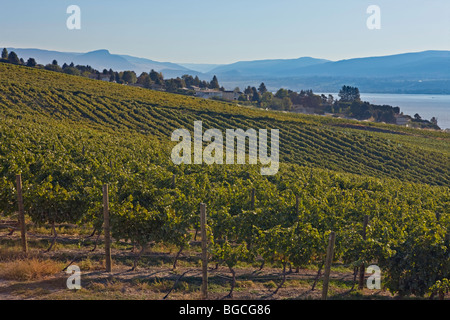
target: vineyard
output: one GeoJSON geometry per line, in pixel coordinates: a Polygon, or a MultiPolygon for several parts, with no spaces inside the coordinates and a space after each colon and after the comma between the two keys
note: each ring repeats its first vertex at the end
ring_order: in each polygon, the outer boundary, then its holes
{"type": "MultiPolygon", "coordinates": [[[[144,255],[161,246],[176,248],[170,263],[174,270],[183,252],[196,252],[200,235],[199,204],[206,204],[209,263],[226,267],[230,277],[230,298],[237,281],[236,272],[244,263],[263,269],[271,265],[279,270],[281,278],[274,291],[282,291],[288,269],[300,270],[313,265],[321,270],[325,260],[330,231],[336,234],[333,262],[342,264],[356,273],[359,267],[375,264],[382,270],[383,287],[393,294],[423,296],[444,290],[429,288],[450,278],[450,160],[450,137],[448,133],[416,130],[391,125],[364,123],[348,120],[273,112],[87,79],[23,67],[0,64],[0,209],[5,219],[15,219],[18,209],[16,175],[20,173],[23,185],[23,205],[27,220],[34,227],[51,228],[55,237],[58,225],[70,224],[93,231],[93,235],[100,237],[103,223],[102,186],[109,185],[110,227],[113,244],[134,257],[128,264],[134,270],[142,267],[139,261],[144,255]],[[185,128],[192,131],[194,121],[202,120],[204,128],[263,128],[280,130],[280,171],[274,176],[261,176],[257,165],[174,165],[170,159],[170,136],[174,129],[185,128]]],[[[0,241],[4,245],[21,242],[19,237],[3,232],[0,241]]],[[[53,241],[44,256],[58,250],[53,241]]]]}

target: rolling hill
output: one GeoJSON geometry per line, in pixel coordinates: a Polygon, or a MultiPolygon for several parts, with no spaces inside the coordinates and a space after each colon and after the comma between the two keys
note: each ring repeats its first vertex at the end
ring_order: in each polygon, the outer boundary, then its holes
{"type": "Polygon", "coordinates": [[[40,121],[62,123],[70,130],[79,130],[80,126],[103,132],[110,132],[116,135],[130,134],[139,140],[149,138],[158,140],[166,147],[175,144],[170,142],[171,133],[176,129],[186,128],[192,131],[194,121],[201,120],[205,129],[216,128],[223,130],[230,128],[280,129],[280,163],[305,166],[374,177],[385,177],[434,185],[448,185],[450,181],[450,137],[447,133],[421,131],[390,125],[367,123],[324,117],[282,113],[242,107],[237,105],[172,94],[99,81],[42,70],[0,63],[0,116],[22,126],[36,127],[40,121]]]}
{"type": "MultiPolygon", "coordinates": [[[[199,270],[199,242],[196,236],[199,224],[199,207],[206,208],[209,262],[234,273],[234,268],[246,277],[253,272],[252,281],[279,279],[278,272],[286,277],[288,263],[309,276],[300,285],[309,289],[311,264],[321,270],[325,260],[330,233],[335,235],[333,260],[338,262],[338,278],[333,278],[333,288],[343,287],[347,291],[357,270],[374,263],[382,270],[385,289],[398,296],[415,298],[428,294],[432,285],[448,275],[449,258],[450,134],[324,117],[272,112],[226,103],[155,91],[27,67],[0,63],[0,213],[15,222],[18,203],[16,180],[22,181],[23,203],[29,238],[2,234],[2,249],[29,251],[31,256],[58,262],[56,283],[60,283],[62,266],[94,257],[100,267],[92,273],[94,278],[104,281],[101,271],[106,265],[113,265],[114,271],[139,279],[149,282],[149,274],[157,275],[157,281],[181,279],[173,270],[180,256],[180,270],[199,270]],[[203,120],[204,128],[280,129],[280,170],[276,175],[262,176],[257,165],[174,165],[171,160],[171,134],[175,129],[186,128],[192,131],[193,121],[203,120]],[[91,236],[110,233],[112,246],[111,263],[106,263],[110,254],[93,252],[84,230],[94,231],[91,236]],[[269,271],[261,274],[261,257],[269,271]],[[44,252],[50,241],[50,229],[54,232],[51,246],[44,252]],[[169,276],[161,276],[161,270],[171,270],[169,276]],[[136,267],[145,269],[140,279],[136,267]],[[109,226],[102,231],[106,220],[109,226]]],[[[207,277],[214,288],[229,288],[228,280],[207,277]]],[[[12,257],[3,253],[11,267],[21,266],[24,254],[12,257]]],[[[13,287],[26,288],[41,284],[41,279],[32,282],[28,279],[24,282],[11,282],[13,287]]],[[[199,287],[189,286],[184,297],[198,298],[199,287]]],[[[83,291],[99,293],[97,287],[87,285],[83,291]]],[[[373,291],[366,296],[358,292],[352,299],[372,297],[373,291]]],[[[109,237],[103,236],[98,245],[105,247],[109,237]]],[[[288,289],[288,282],[283,281],[279,286],[288,289]]],[[[165,294],[158,285],[158,298],[165,294]]],[[[201,283],[200,277],[195,275],[192,281],[201,283]]],[[[101,295],[111,289],[103,287],[101,295]]],[[[263,286],[266,299],[268,286],[263,286]]],[[[342,294],[332,294],[342,300],[342,294]]],[[[297,283],[292,290],[298,293],[297,283]]]]}

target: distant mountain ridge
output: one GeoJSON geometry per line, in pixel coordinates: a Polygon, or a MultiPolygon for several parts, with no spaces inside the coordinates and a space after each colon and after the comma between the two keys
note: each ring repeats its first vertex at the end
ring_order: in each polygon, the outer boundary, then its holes
{"type": "Polygon", "coordinates": [[[305,89],[311,89],[317,92],[336,92],[345,84],[359,87],[361,92],[384,93],[413,93],[450,94],[450,51],[435,51],[429,51],[374,57],[357,58],[337,61],[309,58],[305,58],[282,60],[267,60],[240,62],[218,67],[209,72],[217,75],[221,83],[229,87],[240,86],[256,86],[263,81],[271,91],[281,87],[294,90],[305,89]]]}
{"type": "Polygon", "coordinates": [[[335,76],[364,76],[377,77],[408,76],[427,77],[431,75],[440,76],[446,78],[450,78],[450,51],[428,51],[417,53],[410,53],[387,56],[362,58],[358,58],[325,63],[320,65],[309,66],[304,68],[291,69],[284,75],[294,75],[335,76]]]}
{"type": "Polygon", "coordinates": [[[203,73],[208,73],[215,68],[216,68],[223,65],[221,64],[212,64],[194,63],[178,63],[178,65],[180,65],[192,70],[203,73]]]}
{"type": "Polygon", "coordinates": [[[32,56],[39,63],[44,64],[51,63],[55,58],[60,65],[73,62],[76,64],[89,65],[96,69],[101,70],[111,68],[116,71],[134,70],[138,75],[142,72],[148,72],[152,69],[163,73],[165,78],[180,77],[185,74],[196,76],[203,80],[210,80],[213,75],[217,76],[221,85],[233,90],[235,87],[258,86],[261,82],[265,83],[269,90],[275,90],[281,87],[294,90],[309,89],[319,92],[336,92],[344,84],[358,86],[362,92],[385,93],[417,93],[450,94],[450,51],[441,51],[435,50],[374,57],[357,58],[335,61],[310,57],[303,57],[295,59],[275,59],[248,61],[240,61],[224,65],[162,62],[126,55],[111,54],[108,50],[97,50],[85,53],[63,52],[35,49],[6,48],[10,51],[14,51],[25,60],[32,56]]]}
{"type": "Polygon", "coordinates": [[[69,64],[72,62],[75,64],[88,65],[100,71],[104,69],[118,71],[132,70],[139,74],[143,72],[148,72],[152,69],[162,73],[167,77],[176,77],[186,74],[196,75],[200,73],[177,64],[168,62],[159,62],[148,59],[135,57],[127,55],[122,55],[112,54],[107,50],[104,49],[92,51],[85,53],[64,52],[36,49],[7,48],[7,50],[15,52],[26,61],[30,57],[35,58],[37,62],[44,65],[50,63],[55,59],[61,65],[65,63],[69,64]]]}
{"type": "Polygon", "coordinates": [[[317,59],[309,57],[303,57],[296,59],[274,59],[268,60],[246,61],[242,61],[217,67],[210,71],[209,73],[219,74],[238,74],[244,76],[273,76],[277,74],[284,75],[294,68],[302,68],[319,65],[329,62],[329,60],[321,59],[317,59]]]}

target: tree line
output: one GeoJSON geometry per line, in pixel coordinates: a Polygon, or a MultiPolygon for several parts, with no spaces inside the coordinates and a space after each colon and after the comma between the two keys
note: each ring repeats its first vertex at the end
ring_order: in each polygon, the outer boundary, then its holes
{"type": "MultiPolygon", "coordinates": [[[[315,94],[312,90],[301,90],[297,92],[288,89],[280,88],[274,93],[270,92],[263,81],[258,88],[249,86],[240,94],[238,101],[244,104],[250,104],[261,108],[274,110],[295,112],[296,111],[318,114],[332,113],[354,118],[358,120],[368,120],[396,124],[396,119],[400,112],[400,108],[387,105],[375,105],[361,100],[359,88],[355,87],[344,85],[338,94],[339,100],[330,94],[328,96],[315,94]]],[[[134,85],[149,89],[153,89],[186,95],[195,95],[194,86],[201,90],[208,89],[226,91],[220,84],[215,74],[210,82],[202,80],[198,77],[186,74],[181,77],[165,79],[162,73],[152,69],[149,73],[143,71],[139,76],[133,71],[117,71],[105,69],[101,72],[88,65],[77,65],[64,63],[61,67],[55,59],[51,64],[39,65],[34,58],[29,58],[26,62],[13,51],[9,52],[4,48],[2,52],[0,62],[4,62],[31,67],[43,68],[47,70],[123,84],[134,85]]],[[[413,126],[423,128],[440,129],[434,116],[430,121],[421,118],[420,114],[415,114],[413,118],[408,116],[413,126]]],[[[237,87],[233,91],[241,93],[241,88],[237,87]]]]}
{"type": "MultiPolygon", "coordinates": [[[[55,59],[51,63],[44,65],[38,64],[34,58],[30,58],[25,62],[23,58],[19,58],[17,54],[13,51],[9,52],[5,47],[2,51],[0,62],[26,66],[73,75],[86,77],[99,80],[103,80],[120,84],[135,85],[150,89],[158,89],[174,93],[187,93],[183,88],[196,86],[202,89],[215,89],[225,91],[224,87],[220,86],[217,77],[214,75],[211,81],[200,80],[198,76],[184,75],[181,78],[165,79],[162,73],[158,72],[153,69],[149,72],[143,72],[138,76],[135,71],[130,70],[120,71],[115,71],[111,68],[100,71],[88,65],[75,65],[72,61],[70,64],[64,63],[61,67],[55,59]]],[[[187,94],[193,94],[192,91],[187,94]]]]}
{"type": "MultiPolygon", "coordinates": [[[[263,82],[258,88],[248,86],[245,90],[239,101],[257,106],[261,108],[283,111],[295,112],[295,111],[319,114],[331,113],[353,118],[360,120],[368,120],[396,124],[396,117],[402,114],[398,106],[394,107],[390,105],[378,105],[365,101],[361,100],[359,88],[345,85],[340,90],[337,98],[330,94],[316,94],[311,90],[303,90],[296,92],[288,89],[280,88],[274,93],[269,91],[263,82]]],[[[424,128],[440,129],[437,124],[437,120],[434,116],[430,121],[422,119],[420,115],[415,114],[414,117],[406,116],[410,119],[413,126],[424,128]]]]}

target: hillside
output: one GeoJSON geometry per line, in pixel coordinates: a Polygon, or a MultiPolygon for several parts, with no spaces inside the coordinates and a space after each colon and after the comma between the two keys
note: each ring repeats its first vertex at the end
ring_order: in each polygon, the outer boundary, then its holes
{"type": "MultiPolygon", "coordinates": [[[[54,297],[58,299],[109,296],[111,286],[98,290],[108,257],[94,248],[106,246],[107,237],[101,237],[104,220],[104,205],[107,183],[114,283],[130,299],[129,290],[140,290],[142,284],[163,283],[167,285],[146,291],[145,298],[160,299],[181,281],[171,297],[197,299],[200,291],[199,205],[207,210],[208,248],[210,266],[217,264],[208,280],[212,299],[231,298],[235,286],[236,298],[263,299],[271,296],[307,299],[318,297],[320,282],[314,295],[316,269],[323,269],[330,230],[335,233],[333,280],[330,284],[330,298],[350,294],[357,299],[374,298],[374,292],[367,289],[354,291],[356,271],[375,263],[383,271],[383,296],[393,295],[418,297],[433,293],[432,285],[448,277],[450,240],[449,227],[449,134],[322,117],[270,112],[224,103],[153,91],[20,66],[0,64],[0,218],[8,226],[17,222],[16,214],[18,205],[16,174],[21,173],[24,212],[28,230],[29,256],[40,258],[34,263],[46,272],[24,278],[20,248],[27,246],[18,234],[2,232],[0,243],[0,280],[8,280],[0,291],[0,295],[37,297],[33,286],[42,284],[41,278],[50,275],[67,277],[61,266],[75,263],[83,269],[83,290],[73,292],[64,287],[64,294],[54,297]],[[263,176],[255,165],[174,165],[170,159],[172,130],[185,127],[191,130],[195,120],[202,120],[205,128],[267,128],[280,130],[280,170],[276,175],[263,176]],[[287,265],[303,272],[287,273],[287,265]]],[[[57,292],[64,281],[50,281],[49,292],[57,292]]],[[[39,293],[38,299],[50,296],[39,293]]]]}
{"type": "Polygon", "coordinates": [[[122,130],[145,136],[157,137],[162,142],[168,142],[172,132],[176,129],[185,127],[192,130],[194,120],[202,120],[204,128],[218,128],[222,130],[229,128],[280,129],[280,162],[377,177],[384,176],[412,182],[419,182],[436,185],[448,185],[450,181],[450,137],[446,133],[421,131],[387,125],[363,124],[358,122],[303,115],[279,113],[241,107],[234,105],[103,82],[23,67],[0,64],[0,110],[4,117],[36,116],[35,121],[41,117],[57,120],[63,120],[85,126],[102,130],[122,130]]]}

